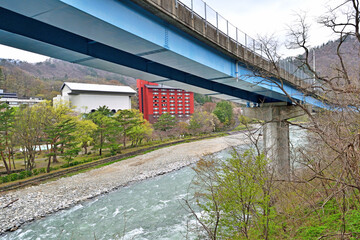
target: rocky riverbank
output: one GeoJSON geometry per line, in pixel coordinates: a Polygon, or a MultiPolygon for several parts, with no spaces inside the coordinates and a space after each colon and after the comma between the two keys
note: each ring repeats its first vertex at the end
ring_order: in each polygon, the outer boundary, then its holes
{"type": "Polygon", "coordinates": [[[26,188],[7,193],[0,196],[0,234],[9,231],[15,230],[24,223],[44,217],[47,215],[72,206],[80,202],[111,191],[115,189],[133,182],[142,180],[179,169],[195,162],[203,155],[217,152],[231,146],[235,146],[247,142],[246,138],[243,133],[234,135],[182,144],[161,149],[139,156],[86,172],[36,186],[26,188]]]}

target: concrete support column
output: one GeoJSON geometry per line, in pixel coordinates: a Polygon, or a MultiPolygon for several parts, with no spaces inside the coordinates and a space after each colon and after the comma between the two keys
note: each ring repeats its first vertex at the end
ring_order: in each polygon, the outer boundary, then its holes
{"type": "Polygon", "coordinates": [[[289,133],[289,124],[284,121],[275,121],[273,122],[269,122],[264,125],[263,134],[263,139],[264,151],[268,159],[272,159],[277,171],[278,176],[280,176],[284,179],[290,179],[290,147],[289,142],[290,144],[289,133]]]}
{"type": "Polygon", "coordinates": [[[305,114],[302,108],[298,106],[288,106],[287,103],[272,103],[270,104],[263,104],[259,107],[253,108],[248,108],[244,109],[244,115],[248,117],[265,121],[263,132],[264,153],[274,164],[279,178],[286,180],[290,179],[290,148],[289,129],[289,125],[285,120],[303,115],[305,114]]]}

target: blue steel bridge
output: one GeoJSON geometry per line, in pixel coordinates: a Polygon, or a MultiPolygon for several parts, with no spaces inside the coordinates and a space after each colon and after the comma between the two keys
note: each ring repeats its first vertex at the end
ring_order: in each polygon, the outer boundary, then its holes
{"type": "Polygon", "coordinates": [[[281,84],[292,99],[322,108],[322,103],[316,99],[301,92],[298,86],[305,86],[307,76],[290,64],[282,62],[278,77],[269,82],[253,73],[255,68],[269,73],[273,71],[262,50],[262,46],[237,28],[201,0],[187,0],[183,2],[176,0],[25,0],[0,0],[0,44],[2,44],[79,64],[171,86],[240,103],[250,102],[263,103],[284,102],[291,106],[291,101],[275,83],[281,84]]]}

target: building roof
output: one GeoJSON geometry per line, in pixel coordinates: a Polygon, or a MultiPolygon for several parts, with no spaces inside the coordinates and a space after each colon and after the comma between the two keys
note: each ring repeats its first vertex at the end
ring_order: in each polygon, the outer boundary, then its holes
{"type": "Polygon", "coordinates": [[[145,84],[146,87],[152,89],[174,89],[177,90],[175,89],[183,90],[181,89],[172,87],[163,85],[151,85],[145,84]]]}
{"type": "Polygon", "coordinates": [[[72,91],[87,92],[98,92],[117,93],[121,93],[136,94],[136,91],[131,88],[132,87],[126,86],[109,85],[101,84],[94,84],[80,83],[68,82],[64,82],[64,83],[61,88],[61,90],[63,89],[65,85],[69,87],[72,91]]]}

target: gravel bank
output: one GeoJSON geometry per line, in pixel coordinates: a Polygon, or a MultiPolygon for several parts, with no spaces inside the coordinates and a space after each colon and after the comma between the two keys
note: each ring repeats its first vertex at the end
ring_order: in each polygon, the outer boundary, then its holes
{"type": "Polygon", "coordinates": [[[80,202],[108,192],[132,182],[142,180],[176,170],[195,162],[203,155],[218,152],[230,146],[235,146],[246,142],[246,138],[243,133],[234,135],[182,144],[161,149],[139,156],[109,165],[101,168],[43,184],[11,192],[0,196],[0,235],[4,232],[17,229],[22,224],[45,216],[71,206],[80,202]]]}

